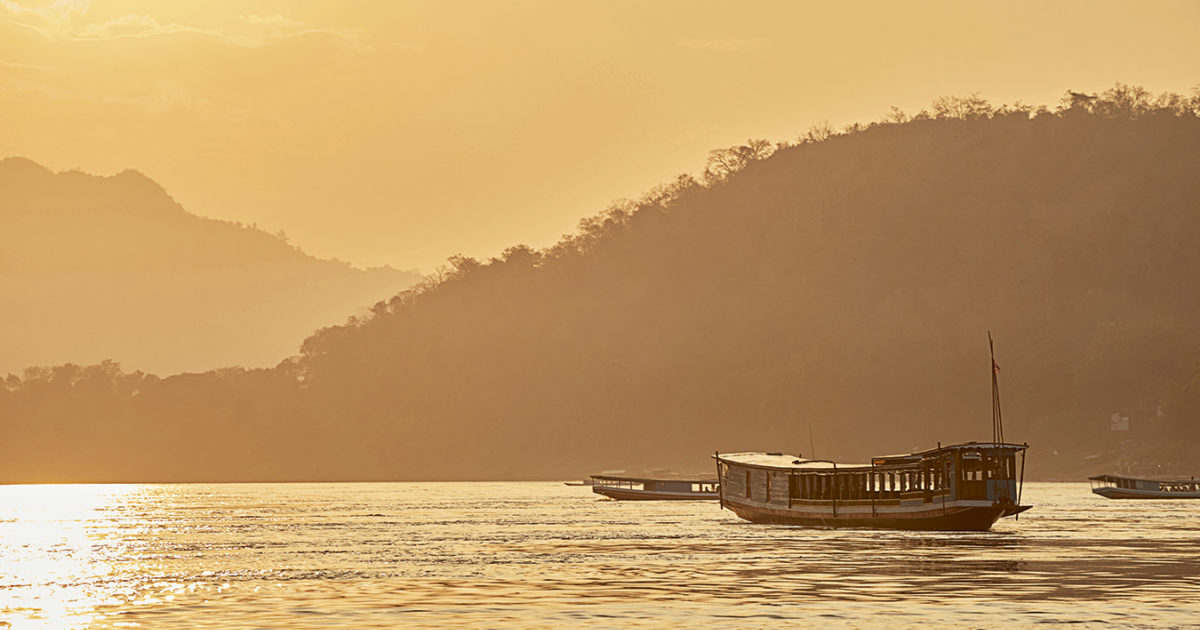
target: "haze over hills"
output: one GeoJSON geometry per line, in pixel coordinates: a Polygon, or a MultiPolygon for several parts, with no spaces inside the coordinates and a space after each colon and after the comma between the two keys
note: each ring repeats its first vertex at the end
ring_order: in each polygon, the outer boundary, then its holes
{"type": "Polygon", "coordinates": [[[703,177],[683,177],[581,223],[580,231],[544,252],[517,245],[491,261],[456,258],[439,275],[374,307],[370,315],[321,330],[304,341],[301,355],[270,369],[232,369],[159,379],[105,365],[34,370],[6,381],[0,409],[9,436],[0,452],[0,480],[559,479],[624,466],[706,470],[713,450],[781,450],[849,461],[948,442],[990,439],[990,369],[986,331],[996,335],[1008,440],[1030,442],[1030,479],[1079,475],[1120,466],[1193,462],[1200,456],[1200,247],[1200,97],[1156,96],[1120,85],[1102,95],[1069,94],[1057,110],[992,106],[976,98],[938,99],[931,110],[837,133],[816,128],[798,143],[754,142],[713,153],[703,177]]]}
{"type": "Polygon", "coordinates": [[[296,351],[299,339],[318,327],[345,320],[347,315],[420,280],[416,273],[386,268],[361,270],[339,261],[317,259],[288,244],[286,238],[248,226],[190,215],[157,184],[134,170],[103,178],[76,171],[55,173],[24,158],[0,159],[0,337],[0,374],[30,366],[70,362],[96,363],[110,358],[134,369],[164,373],[206,370],[228,365],[267,366],[296,351]]]}

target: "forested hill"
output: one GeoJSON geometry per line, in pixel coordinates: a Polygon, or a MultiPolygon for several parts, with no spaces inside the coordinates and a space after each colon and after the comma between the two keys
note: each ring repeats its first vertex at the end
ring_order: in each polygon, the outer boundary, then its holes
{"type": "MultiPolygon", "coordinates": [[[[989,330],[995,335],[1008,440],[1030,442],[1030,478],[1073,477],[1118,466],[1165,466],[1200,461],[1200,190],[1200,98],[1156,97],[1120,85],[1102,96],[1069,95],[1056,111],[991,106],[977,99],[940,99],[930,111],[835,133],[820,128],[783,147],[761,142],[714,152],[702,177],[681,179],[583,222],[579,232],[544,252],[518,246],[489,262],[456,257],[440,275],[375,307],[371,316],[320,331],[303,342],[303,354],[271,370],[222,372],[159,381],[97,368],[9,380],[5,409],[31,441],[44,432],[34,416],[75,424],[71,400],[105,401],[86,422],[120,429],[90,467],[75,467],[77,478],[433,479],[566,478],[602,469],[653,467],[708,471],[713,450],[778,450],[849,460],[951,442],[991,438],[989,330]],[[157,454],[143,464],[129,463],[130,435],[157,454]],[[204,457],[187,454],[182,445],[208,445],[204,457]],[[105,394],[86,393],[99,381],[105,394]]],[[[29,476],[29,457],[4,456],[2,475],[29,476]]],[[[93,443],[104,433],[92,425],[85,430],[93,443]]]]}
{"type": "Polygon", "coordinates": [[[133,367],[159,372],[196,371],[228,365],[274,365],[283,356],[296,352],[300,339],[317,327],[345,320],[346,315],[419,280],[419,275],[385,268],[361,271],[341,262],[315,259],[289,244],[282,235],[272,235],[254,227],[199,217],[185,211],[157,184],[134,170],[100,178],[77,171],[55,173],[24,158],[7,158],[0,165],[0,374],[33,365],[115,359],[133,367]]]}

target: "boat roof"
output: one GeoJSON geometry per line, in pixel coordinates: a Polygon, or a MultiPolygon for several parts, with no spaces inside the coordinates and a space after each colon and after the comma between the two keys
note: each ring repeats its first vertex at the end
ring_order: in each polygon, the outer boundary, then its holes
{"type": "Polygon", "coordinates": [[[678,475],[667,473],[647,476],[633,476],[601,474],[591,475],[590,478],[594,479],[610,481],[624,481],[635,482],[658,481],[685,482],[698,483],[707,483],[714,484],[719,482],[716,478],[706,477],[702,477],[698,475],[678,475]]]}
{"type": "Polygon", "coordinates": [[[1135,477],[1123,475],[1117,475],[1105,474],[1090,477],[1087,479],[1101,481],[1122,479],[1125,480],[1156,482],[1167,482],[1171,483],[1184,482],[1192,482],[1197,481],[1195,477],[1187,478],[1180,477],[1160,479],[1151,479],[1135,477]]]}
{"type": "Polygon", "coordinates": [[[1023,444],[984,442],[969,442],[964,444],[947,445],[907,454],[889,455],[874,457],[870,463],[844,463],[825,460],[805,459],[799,456],[780,453],[747,452],[737,453],[719,453],[715,456],[721,460],[752,466],[793,470],[825,470],[861,468],[871,468],[875,466],[897,465],[918,462],[924,457],[945,451],[991,449],[1025,450],[1027,446],[1023,444]]]}
{"type": "Polygon", "coordinates": [[[870,467],[870,464],[839,464],[826,460],[810,460],[794,455],[779,453],[744,452],[742,453],[727,453],[717,455],[722,460],[754,466],[777,468],[813,470],[832,470],[836,467],[841,468],[870,467]]]}

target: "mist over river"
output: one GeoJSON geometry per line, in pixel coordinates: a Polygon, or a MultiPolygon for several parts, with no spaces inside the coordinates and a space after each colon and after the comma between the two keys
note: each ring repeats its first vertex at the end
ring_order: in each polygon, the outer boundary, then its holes
{"type": "Polygon", "coordinates": [[[0,627],[25,628],[383,628],[399,626],[512,627],[778,627],[801,623],[833,627],[970,627],[1021,626],[1200,627],[1200,501],[1113,501],[1094,496],[1084,483],[1028,483],[1023,500],[1035,506],[1017,521],[1005,519],[985,534],[812,529],[749,524],[711,502],[615,502],[558,482],[513,483],[380,483],[1,486],[0,491],[0,627]]]}

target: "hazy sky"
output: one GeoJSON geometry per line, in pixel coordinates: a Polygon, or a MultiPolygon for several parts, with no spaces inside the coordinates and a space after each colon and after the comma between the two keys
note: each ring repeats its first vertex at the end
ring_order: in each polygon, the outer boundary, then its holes
{"type": "Polygon", "coordinates": [[[0,156],[26,156],[57,170],[75,168],[105,175],[133,167],[156,179],[191,212],[286,231],[294,243],[319,256],[428,271],[456,252],[485,258],[515,243],[546,246],[616,198],[633,197],[681,172],[699,172],[709,150],[761,136],[776,141],[794,137],[824,119],[836,125],[877,119],[893,105],[912,112],[941,95],[979,93],[995,102],[1055,103],[1065,90],[1101,91],[1120,81],[1159,91],[1190,92],[1200,81],[1200,2],[788,2],[760,3],[635,1],[455,2],[450,1],[296,2],[250,0],[186,2],[0,0],[0,156]]]}

